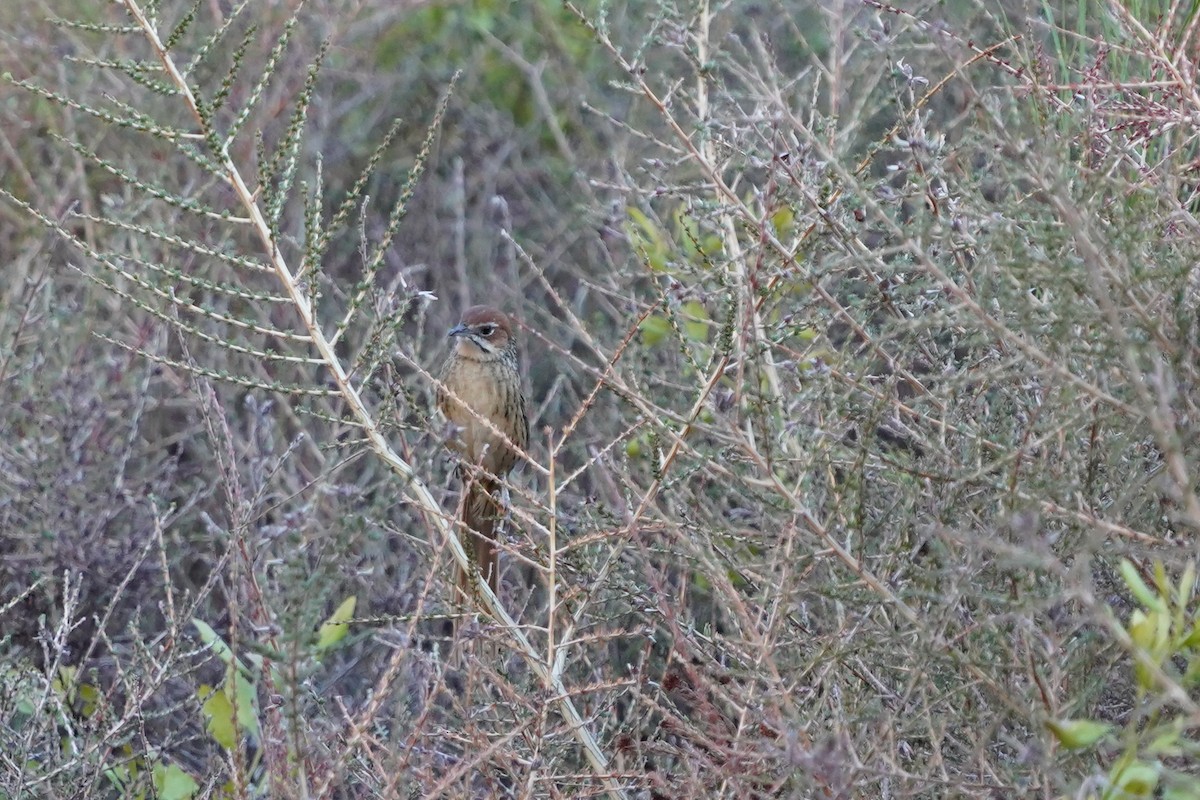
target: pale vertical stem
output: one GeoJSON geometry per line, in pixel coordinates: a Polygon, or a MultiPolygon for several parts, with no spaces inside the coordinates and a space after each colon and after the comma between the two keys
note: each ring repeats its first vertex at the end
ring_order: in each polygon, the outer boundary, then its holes
{"type": "Polygon", "coordinates": [[[556,506],[556,485],[555,460],[552,429],[547,426],[547,450],[549,454],[548,473],[548,502],[549,512],[548,535],[548,588],[547,655],[546,663],[553,665],[555,661],[556,649],[554,628],[556,609],[556,561],[557,557],[556,540],[557,517],[556,506]]]}
{"type": "MultiPolygon", "coordinates": [[[[739,208],[735,202],[720,214],[722,242],[746,299],[737,304],[744,321],[739,327],[752,333],[754,343],[767,340],[757,309],[756,297],[751,285],[750,271],[746,262],[747,256],[739,241],[734,213],[741,211],[744,221],[749,222],[756,219],[748,207],[739,208]]],[[[720,155],[707,127],[710,104],[705,68],[709,59],[712,13],[709,0],[704,0],[699,11],[695,41],[697,58],[699,65],[696,83],[696,102],[698,125],[701,131],[700,154],[714,176],[720,173],[720,155]]],[[[782,387],[769,346],[761,351],[761,364],[771,392],[777,397],[782,397],[782,387]]],[[[741,345],[743,352],[739,362],[745,364],[745,352],[752,348],[743,340],[741,345]]],[[[723,189],[714,181],[713,193],[719,197],[723,189]]],[[[768,214],[768,208],[762,207],[760,211],[763,218],[768,214]]],[[[766,219],[758,219],[759,226],[769,224],[766,219]]],[[[749,421],[746,428],[752,434],[749,421]]]]}

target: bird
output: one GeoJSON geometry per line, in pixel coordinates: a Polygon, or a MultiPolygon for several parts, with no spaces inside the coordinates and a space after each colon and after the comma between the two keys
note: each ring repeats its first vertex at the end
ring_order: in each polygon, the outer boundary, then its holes
{"type": "Polygon", "coordinates": [[[463,484],[461,541],[478,576],[457,569],[457,599],[462,603],[473,597],[477,579],[482,578],[497,595],[499,587],[499,561],[495,543],[497,522],[503,513],[501,482],[513,468],[530,441],[525,398],[521,388],[518,350],[512,318],[497,309],[483,304],[469,307],[447,335],[453,342],[441,370],[437,390],[437,406],[453,427],[445,445],[460,458],[458,472],[463,484]]]}

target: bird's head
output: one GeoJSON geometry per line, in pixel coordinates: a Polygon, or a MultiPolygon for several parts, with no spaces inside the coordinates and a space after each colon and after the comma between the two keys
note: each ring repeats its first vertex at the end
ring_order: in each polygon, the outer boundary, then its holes
{"type": "Polygon", "coordinates": [[[512,322],[506,314],[492,307],[479,305],[471,307],[465,311],[459,324],[450,329],[447,335],[455,340],[454,346],[459,356],[477,361],[489,361],[504,357],[514,343],[512,322]]]}

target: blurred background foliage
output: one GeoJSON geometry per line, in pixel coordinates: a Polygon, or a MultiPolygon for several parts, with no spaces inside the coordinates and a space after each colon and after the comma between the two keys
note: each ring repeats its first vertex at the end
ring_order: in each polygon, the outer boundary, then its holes
{"type": "MultiPolygon", "coordinates": [[[[306,191],[330,219],[393,128],[397,132],[309,282],[329,328],[346,312],[376,244],[394,232],[363,320],[348,328],[338,354],[381,365],[361,386],[391,440],[448,509],[456,501],[425,374],[443,355],[442,334],[470,302],[495,303],[519,316],[537,459],[566,435],[554,467],[565,488],[550,502],[545,478],[529,468],[513,482],[516,523],[503,598],[536,639],[546,613],[544,525],[560,526],[560,594],[582,618],[566,671],[575,698],[630,797],[1198,796],[1196,786],[1195,494],[1196,292],[1194,4],[959,2],[404,2],[257,3],[193,75],[206,94],[238,109],[294,13],[295,31],[230,155],[254,173],[285,147],[311,63],[328,47],[309,105],[297,184],[283,201],[279,233],[294,264],[306,254],[306,191]],[[448,90],[451,98],[426,152],[428,130],[448,90]],[[242,42],[246,72],[224,82],[242,42]]],[[[0,212],[0,755],[0,797],[573,796],[603,791],[527,667],[484,620],[445,640],[447,555],[334,401],[196,379],[179,362],[267,383],[329,388],[324,372],[308,363],[286,368],[187,335],[92,280],[105,272],[21,207],[23,201],[93,248],[179,270],[153,279],[219,312],[287,327],[288,308],[220,294],[236,269],[218,256],[261,258],[244,227],[146,193],[146,185],[237,214],[233,195],[168,143],[105,124],[61,100],[120,111],[122,102],[183,128],[192,123],[131,61],[148,57],[138,37],[87,26],[128,24],[116,5],[47,0],[0,10],[0,187],[15,197],[0,212]],[[211,251],[181,249],[152,235],[165,231],[211,251]]],[[[230,1],[160,2],[164,21],[196,15],[177,48],[191,54],[235,9],[230,1]]],[[[286,346],[239,333],[257,350],[286,346]]]]}

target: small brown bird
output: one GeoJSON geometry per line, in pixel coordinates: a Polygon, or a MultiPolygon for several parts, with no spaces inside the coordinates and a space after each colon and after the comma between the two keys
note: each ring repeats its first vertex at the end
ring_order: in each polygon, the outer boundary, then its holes
{"type": "MultiPolygon", "coordinates": [[[[464,461],[480,469],[474,470],[464,464],[458,468],[464,485],[462,521],[472,541],[468,541],[464,532],[463,544],[483,579],[498,593],[499,581],[498,555],[494,545],[497,521],[502,514],[501,479],[515,466],[519,450],[527,449],[529,436],[524,396],[521,390],[518,353],[512,322],[507,315],[489,306],[473,306],[465,311],[460,322],[447,333],[453,340],[451,351],[441,370],[437,399],[438,407],[457,430],[445,444],[464,461]]],[[[473,595],[474,578],[459,570],[456,584],[463,600],[473,595]]]]}

